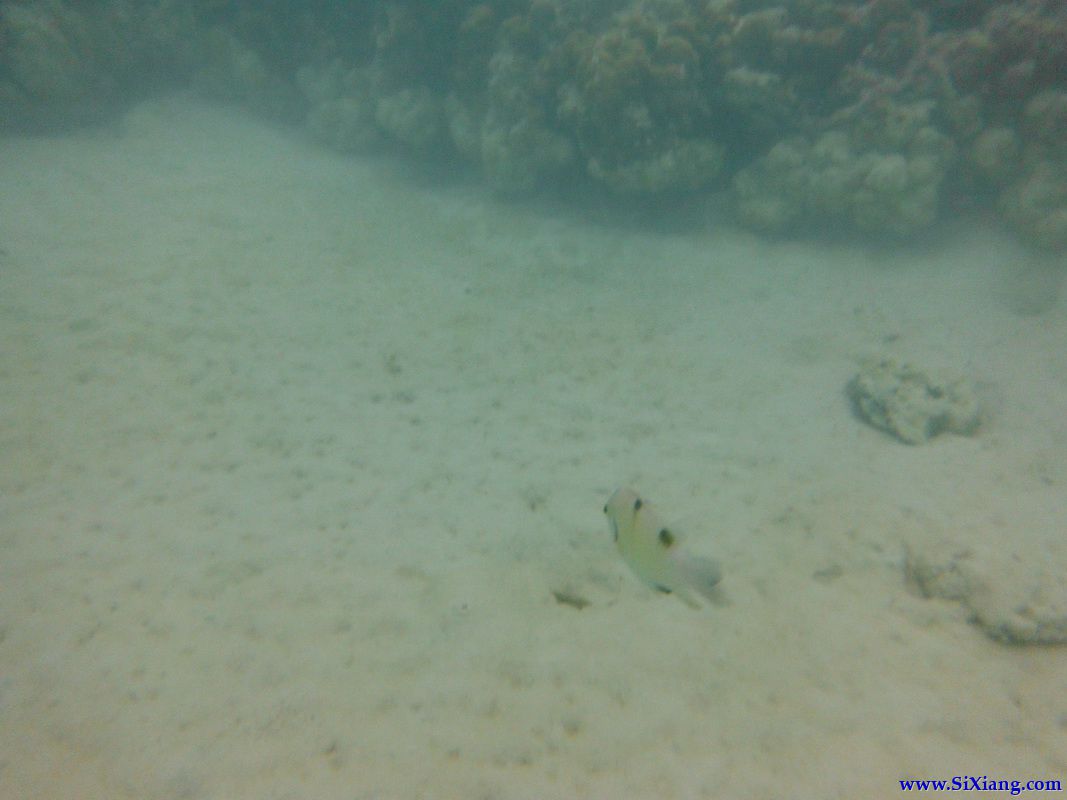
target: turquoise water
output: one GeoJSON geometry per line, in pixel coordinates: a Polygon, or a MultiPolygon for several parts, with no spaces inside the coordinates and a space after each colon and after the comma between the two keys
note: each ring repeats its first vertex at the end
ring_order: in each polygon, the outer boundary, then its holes
{"type": "Polygon", "coordinates": [[[408,3],[0,3],[0,669],[0,798],[314,799],[895,797],[904,779],[1061,780],[1066,772],[1067,448],[1061,173],[1064,96],[1055,38],[1065,23],[1056,3],[679,3],[408,3]],[[701,557],[718,562],[722,583],[686,602],[640,580],[676,588],[701,557]],[[653,524],[631,524],[606,501],[631,486],[653,524]]]}
{"type": "Polygon", "coordinates": [[[1052,400],[1061,389],[1062,301],[1040,316],[1021,316],[1005,298],[1015,246],[985,231],[961,231],[913,253],[766,242],[726,229],[667,235],[580,223],[496,202],[471,189],[415,186],[389,165],[327,155],[233,112],[177,97],[135,108],[116,136],[4,142],[4,208],[3,773],[15,796],[162,797],[748,796],[762,792],[890,794],[898,776],[936,774],[975,762],[1002,774],[1049,775],[1062,754],[1062,652],[999,645],[968,620],[981,613],[994,631],[1016,590],[1055,592],[1026,554],[1060,557],[1064,430],[1052,400]],[[990,411],[981,433],[909,448],[856,419],[843,392],[860,354],[887,350],[972,371],[990,411]],[[688,546],[723,563],[725,603],[696,611],[639,583],[615,552],[600,506],[619,484],[634,484],[688,534],[688,546]],[[915,588],[915,571],[940,566],[974,594],[929,599],[915,588]]]}

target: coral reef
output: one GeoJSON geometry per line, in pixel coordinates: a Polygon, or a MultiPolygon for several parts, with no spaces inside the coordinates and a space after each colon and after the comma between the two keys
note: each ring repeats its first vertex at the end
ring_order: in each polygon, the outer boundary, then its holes
{"type": "Polygon", "coordinates": [[[296,93],[291,83],[278,75],[260,55],[225,28],[215,27],[205,32],[202,38],[201,57],[193,78],[195,86],[203,93],[217,99],[239,103],[258,113],[273,118],[283,119],[291,117],[296,93]]]}
{"type": "Polygon", "coordinates": [[[505,14],[485,4],[475,7],[462,26],[463,35],[473,40],[456,72],[454,86],[447,103],[450,133],[456,150],[480,165],[491,187],[504,194],[524,194],[560,179],[575,167],[578,152],[573,138],[560,128],[555,107],[561,67],[555,56],[566,26],[551,3],[537,0],[521,13],[505,14]]]}
{"type": "Polygon", "coordinates": [[[501,193],[518,194],[582,182],[622,197],[654,197],[660,206],[727,187],[741,222],[764,231],[850,230],[905,237],[936,223],[947,211],[980,207],[997,210],[1027,245],[1067,251],[1067,5],[1059,0],[803,0],[786,4],[767,0],[401,0],[353,3],[336,0],[190,0],[85,0],[9,0],[0,9],[0,107],[9,123],[45,125],[102,107],[135,85],[193,76],[200,90],[277,118],[294,119],[330,148],[360,150],[391,142],[422,156],[466,159],[501,193]]]}
{"type": "Polygon", "coordinates": [[[844,221],[861,230],[905,235],[932,224],[937,218],[942,185],[956,155],[951,140],[929,124],[929,106],[900,107],[889,102],[863,119],[863,126],[825,132],[812,142],[800,136],[777,144],[767,155],[737,173],[733,182],[740,219],[756,229],[779,231],[798,224],[831,226],[844,221]],[[882,125],[870,124],[880,117],[882,125]]]}
{"type": "Polygon", "coordinates": [[[0,124],[7,128],[38,129],[74,122],[94,121],[112,112],[115,107],[158,86],[186,76],[195,56],[195,24],[187,6],[162,0],[155,3],[137,3],[132,0],[101,0],[74,5],[54,0],[0,3],[0,124]]]}
{"type": "Polygon", "coordinates": [[[1060,251],[1067,250],[1067,165],[1067,161],[1042,161],[1029,166],[1021,179],[1010,184],[1001,197],[1000,207],[1005,217],[1027,241],[1040,247],[1060,251]]]}
{"type": "Polygon", "coordinates": [[[959,143],[971,153],[964,163],[963,185],[984,187],[996,199],[996,205],[1025,242],[1036,247],[1062,251],[1067,248],[1067,186],[1061,176],[1067,171],[1067,95],[1067,6],[1056,0],[1020,0],[1010,3],[988,4],[971,29],[938,36],[931,53],[943,67],[946,81],[973,110],[974,125],[958,132],[959,143]]]}
{"type": "Polygon", "coordinates": [[[371,150],[382,142],[382,135],[376,120],[377,101],[373,93],[373,82],[368,67],[349,67],[339,58],[334,58],[325,63],[303,66],[296,73],[296,82],[307,109],[304,121],[305,128],[313,138],[330,147],[342,152],[357,152],[371,150]]]}
{"type": "Polygon", "coordinates": [[[445,122],[443,108],[443,100],[425,87],[402,89],[395,93],[378,98],[375,110],[375,120],[384,132],[413,150],[420,151],[431,151],[443,138],[445,122]]]}
{"type": "Polygon", "coordinates": [[[1034,94],[1023,108],[1020,122],[1014,137],[1015,151],[1022,155],[1014,161],[1005,157],[1009,165],[1022,164],[1021,175],[1014,175],[1010,169],[1001,169],[992,177],[1004,185],[999,205],[1006,219],[1027,239],[1040,247],[1060,251],[1067,250],[1067,90],[1047,89],[1034,94]]]}
{"type": "Polygon", "coordinates": [[[713,139],[711,124],[713,114],[684,4],[662,3],[652,15],[647,7],[638,7],[616,16],[608,28],[594,35],[585,31],[572,32],[563,43],[561,58],[573,68],[562,90],[557,115],[562,126],[574,135],[590,176],[617,191],[629,193],[658,193],[674,190],[695,190],[710,184],[720,173],[723,161],[722,149],[713,139]]]}

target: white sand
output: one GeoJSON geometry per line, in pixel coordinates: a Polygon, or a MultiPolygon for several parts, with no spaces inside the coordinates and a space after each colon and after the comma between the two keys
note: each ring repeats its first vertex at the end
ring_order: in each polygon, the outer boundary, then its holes
{"type": "Polygon", "coordinates": [[[905,546],[942,545],[972,561],[991,591],[1064,592],[1067,468],[1067,303],[1055,296],[1059,278],[992,231],[962,231],[908,253],[764,242],[727,230],[661,236],[495,204],[473,189],[431,187],[386,165],[339,157],[233,112],[174,97],[137,108],[112,131],[0,143],[0,792],[5,798],[315,798],[765,798],[896,797],[903,777],[1067,778],[1067,647],[1015,647],[990,640],[958,602],[921,598],[905,581],[905,546]],[[904,446],[853,418],[842,390],[862,355],[885,352],[969,375],[980,384],[988,420],[976,438],[942,437],[922,447],[904,446]],[[632,484],[691,531],[690,545],[723,561],[728,605],[696,611],[641,586],[614,554],[600,506],[618,484],[632,484]],[[579,593],[592,604],[580,611],[554,601],[552,590],[579,593]]]}

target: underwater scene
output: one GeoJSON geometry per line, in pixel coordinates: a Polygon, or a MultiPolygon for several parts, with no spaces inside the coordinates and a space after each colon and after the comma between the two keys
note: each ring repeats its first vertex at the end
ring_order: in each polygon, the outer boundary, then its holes
{"type": "Polygon", "coordinates": [[[920,796],[1061,796],[1067,769],[1067,2],[1042,0],[0,0],[0,800],[810,800],[920,796]]]}

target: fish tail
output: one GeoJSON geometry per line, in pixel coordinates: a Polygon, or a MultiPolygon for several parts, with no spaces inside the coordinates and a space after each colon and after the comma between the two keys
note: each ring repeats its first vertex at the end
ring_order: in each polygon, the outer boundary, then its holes
{"type": "Polygon", "coordinates": [[[710,558],[683,554],[675,560],[680,575],[688,586],[708,600],[714,602],[718,600],[716,589],[722,577],[721,567],[718,561],[710,558]]]}

